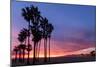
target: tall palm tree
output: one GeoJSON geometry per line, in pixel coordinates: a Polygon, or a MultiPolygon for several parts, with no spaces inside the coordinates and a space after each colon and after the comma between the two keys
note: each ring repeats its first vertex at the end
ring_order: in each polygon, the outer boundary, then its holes
{"type": "Polygon", "coordinates": [[[36,31],[33,27],[31,29],[33,37],[32,40],[34,43],[33,50],[34,48],[33,55],[33,63],[35,63],[36,57],[36,48],[37,42],[36,41],[37,39],[36,34],[37,36],[36,31]]]}
{"type": "Polygon", "coordinates": [[[49,62],[50,60],[50,44],[51,34],[54,29],[53,25],[49,23],[47,26],[47,30],[49,42],[49,62]]]}
{"type": "MultiPolygon", "coordinates": [[[[32,20],[32,24],[33,22],[36,28],[37,22],[39,18],[37,15],[41,14],[40,13],[38,10],[38,8],[33,6],[33,4],[31,7],[27,7],[22,9],[22,15],[24,18],[28,23],[28,44],[30,44],[30,28],[31,24],[30,26],[32,20]]],[[[34,44],[35,44],[35,43],[34,42],[34,44]]],[[[29,53],[29,52],[28,51],[28,53],[29,53]]]]}
{"type": "Polygon", "coordinates": [[[40,20],[41,24],[40,23],[43,33],[44,45],[44,62],[47,62],[47,31],[48,19],[46,18],[42,18],[42,20],[40,20]]]}
{"type": "Polygon", "coordinates": [[[32,40],[34,43],[34,50],[33,54],[34,52],[34,57],[33,61],[35,62],[38,52],[37,54],[38,44],[38,43],[41,39],[42,38],[42,34],[41,31],[38,31],[40,30],[33,27],[31,27],[31,31],[33,36],[32,40]]]}
{"type": "Polygon", "coordinates": [[[46,18],[41,17],[40,23],[41,21],[41,27],[43,32],[44,44],[44,58],[45,56],[44,62],[48,61],[46,60],[47,58],[47,39],[49,39],[49,62],[50,60],[50,42],[51,34],[54,28],[52,24],[50,23],[48,23],[48,19],[46,18]]]}
{"type": "Polygon", "coordinates": [[[15,63],[17,61],[18,49],[18,47],[16,45],[13,50],[15,53],[15,63]]]}
{"type": "MultiPolygon", "coordinates": [[[[31,25],[31,20],[33,17],[33,15],[31,11],[30,12],[30,7],[24,7],[26,8],[22,8],[22,15],[24,18],[28,23],[28,32],[27,30],[28,34],[27,37],[28,35],[28,46],[30,46],[30,25],[31,27],[30,23],[31,25]]],[[[26,63],[29,63],[29,56],[30,50],[26,50],[28,51],[28,62],[26,63]]]]}
{"type": "Polygon", "coordinates": [[[40,32],[39,29],[39,23],[40,11],[39,12],[38,7],[31,6],[31,12],[33,13],[33,17],[32,22],[31,30],[33,37],[32,41],[34,42],[34,47],[33,45],[34,50],[33,53],[34,57],[33,60],[33,64],[35,62],[37,55],[37,53],[38,49],[37,51],[38,47],[38,43],[41,38],[40,32]]]}
{"type": "Polygon", "coordinates": [[[39,60],[39,55],[40,47],[42,36],[42,31],[38,30],[37,33],[37,39],[36,52],[36,56],[39,60]]]}

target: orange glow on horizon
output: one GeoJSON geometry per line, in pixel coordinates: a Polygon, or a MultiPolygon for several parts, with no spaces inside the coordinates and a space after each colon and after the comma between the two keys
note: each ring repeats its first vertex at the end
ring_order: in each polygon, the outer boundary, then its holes
{"type": "MultiPolygon", "coordinates": [[[[84,43],[78,43],[68,42],[56,41],[51,39],[51,43],[50,46],[51,44],[50,53],[50,57],[58,57],[72,55],[84,54],[88,54],[90,51],[95,50],[95,46],[90,46],[95,43],[85,43],[83,44],[84,43]],[[77,49],[78,47],[82,47],[81,48],[80,50],[77,50],[77,51],[73,49],[77,49]],[[84,44],[87,44],[88,45],[85,45],[85,48],[84,46],[84,44]],[[83,48],[84,48],[86,49],[82,49],[83,48]],[[81,44],[83,45],[80,45],[81,44]],[[62,48],[62,46],[63,46],[63,47],[62,48]],[[75,47],[76,47],[77,48],[75,48],[75,47]]],[[[39,57],[42,58],[44,57],[44,43],[45,42],[41,41],[41,47],[40,45],[41,49],[40,47],[40,53],[39,57]]],[[[18,42],[15,42],[11,43],[15,45],[12,45],[12,51],[14,47],[15,46],[19,44],[19,42],[18,42]]],[[[33,49],[30,53],[30,58],[34,57],[33,56],[33,49]]],[[[15,57],[13,53],[12,58],[14,58],[15,57]]],[[[27,54],[26,53],[25,58],[27,58],[27,54]]]]}
{"type": "MultiPolygon", "coordinates": [[[[60,53],[52,52],[50,56],[51,57],[58,57],[71,55],[75,55],[84,54],[88,54],[92,51],[95,50],[95,47],[90,47],[92,48],[88,48],[76,51],[70,52],[69,52],[63,53],[65,52],[60,53]]],[[[39,55],[40,58],[43,58],[44,56],[43,52],[42,54],[39,55]]],[[[31,52],[30,57],[31,58],[33,58],[33,54],[31,52]]],[[[29,55],[25,54],[25,58],[29,57],[27,56],[29,55]]],[[[13,60],[15,57],[15,55],[12,55],[13,60]]],[[[17,59],[19,56],[20,55],[17,55],[17,59]]],[[[21,57],[22,59],[22,55],[21,53],[21,57]]],[[[47,57],[49,57],[48,54],[47,57]]]]}

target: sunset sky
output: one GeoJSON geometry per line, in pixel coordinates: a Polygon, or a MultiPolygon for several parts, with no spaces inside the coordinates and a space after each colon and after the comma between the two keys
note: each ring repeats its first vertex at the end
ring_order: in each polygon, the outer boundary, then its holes
{"type": "MultiPolygon", "coordinates": [[[[27,24],[29,24],[24,19],[21,14],[22,13],[21,9],[27,6],[33,5],[38,7],[41,13],[41,15],[48,18],[49,22],[53,24],[54,28],[54,30],[52,34],[51,43],[51,56],[61,56],[65,55],[76,54],[87,53],[93,50],[95,50],[96,36],[96,32],[95,28],[96,24],[96,7],[94,6],[87,6],[73,5],[57,4],[41,3],[24,2],[15,2],[13,1],[11,8],[11,13],[12,35],[12,50],[14,46],[19,44],[18,40],[17,39],[19,31],[23,28],[27,28],[27,24]]],[[[43,42],[41,45],[41,56],[43,56],[43,42]]]]}

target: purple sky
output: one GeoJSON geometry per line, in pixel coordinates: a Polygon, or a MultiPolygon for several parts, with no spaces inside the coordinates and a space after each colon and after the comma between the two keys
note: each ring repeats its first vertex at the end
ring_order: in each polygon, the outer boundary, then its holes
{"type": "Polygon", "coordinates": [[[25,28],[27,28],[27,23],[21,15],[21,9],[27,6],[33,5],[38,7],[41,12],[41,15],[48,18],[49,22],[53,24],[54,28],[54,30],[52,34],[52,38],[51,43],[52,41],[51,47],[52,45],[52,51],[57,51],[68,52],[77,51],[83,49],[90,48],[94,47],[95,49],[96,35],[96,28],[95,30],[96,22],[96,7],[94,6],[89,6],[73,5],[57,4],[42,3],[30,2],[17,2],[13,1],[11,8],[11,18],[12,24],[11,22],[12,26],[12,46],[17,45],[20,43],[17,40],[17,36],[21,28],[22,30],[23,26],[25,28]]]}

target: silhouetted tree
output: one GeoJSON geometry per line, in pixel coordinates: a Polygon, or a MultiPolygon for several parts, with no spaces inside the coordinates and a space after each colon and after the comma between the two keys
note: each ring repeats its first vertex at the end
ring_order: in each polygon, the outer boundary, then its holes
{"type": "Polygon", "coordinates": [[[27,32],[25,31],[28,29],[23,28],[20,32],[18,36],[18,39],[20,43],[20,45],[18,46],[20,50],[19,49],[20,53],[20,60],[21,58],[21,51],[23,54],[23,60],[24,62],[25,53],[26,45],[22,43],[26,40],[27,36],[27,32]]]}
{"type": "Polygon", "coordinates": [[[24,28],[21,30],[21,31],[23,35],[25,43],[21,46],[23,53],[23,60],[24,62],[25,55],[26,45],[26,41],[28,34],[28,30],[24,28]]]}
{"type": "MultiPolygon", "coordinates": [[[[50,56],[50,42],[51,34],[54,28],[53,29],[53,25],[48,23],[48,19],[47,18],[43,18],[40,14],[41,14],[39,10],[38,11],[38,7],[34,7],[32,4],[30,7],[26,7],[22,9],[22,15],[24,18],[28,23],[28,36],[27,34],[28,38],[28,46],[30,46],[30,37],[32,33],[32,40],[34,44],[33,45],[33,63],[35,63],[36,57],[39,57],[40,45],[42,43],[40,42],[42,39],[44,39],[44,60],[46,63],[47,59],[47,41],[49,37],[49,58],[50,56]],[[40,43],[39,45],[39,41],[40,43]]],[[[31,49],[28,49],[28,47],[27,47],[28,51],[27,49],[28,52],[28,55],[31,49]]]]}
{"type": "Polygon", "coordinates": [[[39,29],[39,25],[40,11],[39,12],[38,7],[31,6],[31,11],[33,15],[32,23],[31,28],[32,36],[33,36],[32,40],[34,43],[34,47],[33,45],[34,50],[33,55],[34,55],[33,62],[35,62],[37,56],[38,48],[38,43],[41,39],[41,33],[39,29]]]}
{"type": "Polygon", "coordinates": [[[20,63],[22,61],[21,56],[21,52],[22,54],[20,45],[18,45],[18,50],[19,48],[18,52],[19,58],[20,63]]]}
{"type": "Polygon", "coordinates": [[[17,61],[17,57],[18,53],[19,50],[17,46],[15,46],[13,50],[15,53],[15,63],[17,61]]]}
{"type": "Polygon", "coordinates": [[[34,53],[33,51],[34,55],[34,59],[32,60],[36,60],[36,58],[38,53],[37,52],[38,46],[38,42],[41,40],[42,36],[42,32],[37,29],[36,30],[33,26],[31,29],[33,37],[32,40],[34,43],[34,53]]]}
{"type": "Polygon", "coordinates": [[[37,39],[36,52],[36,57],[39,58],[39,53],[38,55],[40,48],[40,46],[42,37],[42,33],[39,29],[37,32],[37,38],[39,39],[37,39]]]}
{"type": "Polygon", "coordinates": [[[51,34],[54,28],[52,24],[49,23],[47,26],[47,30],[48,36],[47,34],[49,41],[49,62],[50,60],[50,44],[51,34]]]}
{"type": "Polygon", "coordinates": [[[38,51],[37,56],[39,61],[40,50],[41,44],[42,36],[41,39],[38,43],[38,51]]]}
{"type": "Polygon", "coordinates": [[[30,52],[32,49],[32,45],[28,44],[30,45],[27,45],[26,49],[28,53],[28,55],[27,64],[31,63],[29,61],[30,52]]]}
{"type": "Polygon", "coordinates": [[[42,20],[40,20],[41,24],[40,24],[42,29],[43,35],[42,36],[44,40],[44,62],[48,61],[47,60],[47,41],[48,35],[47,31],[48,19],[46,18],[42,18],[42,20]]]}
{"type": "Polygon", "coordinates": [[[47,59],[47,39],[49,39],[49,61],[50,59],[50,42],[51,34],[54,28],[52,24],[48,23],[48,19],[46,18],[41,18],[43,19],[39,21],[41,21],[41,27],[43,32],[44,44],[44,53],[45,59],[44,60],[46,63],[47,59]]]}
{"type": "MultiPolygon", "coordinates": [[[[27,30],[28,34],[27,37],[28,35],[28,46],[30,46],[30,29],[31,19],[33,18],[33,14],[31,12],[29,7],[24,7],[26,8],[22,8],[22,15],[27,22],[28,22],[28,32],[27,30]]],[[[26,63],[29,63],[29,54],[28,57],[28,62],[26,63]]],[[[30,51],[31,50],[28,50],[28,55],[30,51]]]]}
{"type": "MultiPolygon", "coordinates": [[[[28,23],[28,36],[29,34],[28,39],[28,44],[30,44],[30,28],[31,24],[30,26],[32,20],[32,24],[33,22],[36,27],[37,25],[37,23],[39,15],[40,12],[39,12],[37,7],[31,6],[32,7],[27,7],[22,9],[22,15],[24,18],[28,23]]],[[[34,62],[35,60],[35,58],[33,58],[34,62]]],[[[35,57],[35,53],[34,56],[35,57]]],[[[35,46],[35,43],[34,44],[35,46]]]]}

